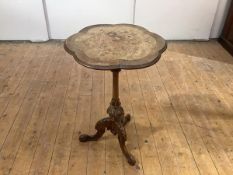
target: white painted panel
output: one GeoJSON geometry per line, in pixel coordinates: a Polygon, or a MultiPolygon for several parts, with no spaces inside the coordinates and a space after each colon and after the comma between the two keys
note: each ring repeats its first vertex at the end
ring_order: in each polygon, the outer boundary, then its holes
{"type": "Polygon", "coordinates": [[[44,15],[43,4],[41,0],[0,0],[0,40],[26,40],[39,41],[43,41],[48,39],[48,35],[47,30],[45,17],[44,15]]]}
{"type": "Polygon", "coordinates": [[[221,33],[227,16],[231,1],[232,0],[219,0],[218,8],[217,9],[217,14],[216,12],[214,23],[212,28],[210,37],[213,38],[217,38],[219,37],[221,33]]]}
{"type": "Polygon", "coordinates": [[[46,0],[47,12],[48,12],[49,24],[50,28],[51,38],[56,39],[65,39],[70,35],[77,32],[84,27],[89,25],[105,23],[133,23],[134,0],[68,0],[70,1],[64,0],[46,0]]]}
{"type": "Polygon", "coordinates": [[[177,40],[180,39],[184,40],[189,39],[209,39],[211,29],[216,11],[218,2],[218,0],[137,0],[136,4],[136,8],[135,23],[144,26],[157,33],[160,34],[167,39],[173,39],[177,40]]]}

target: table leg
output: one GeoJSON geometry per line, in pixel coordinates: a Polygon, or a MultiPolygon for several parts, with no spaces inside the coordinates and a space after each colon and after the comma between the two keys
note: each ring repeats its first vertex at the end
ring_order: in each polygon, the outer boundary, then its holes
{"type": "Polygon", "coordinates": [[[114,135],[118,135],[118,138],[121,149],[123,153],[127,159],[129,164],[131,165],[135,165],[136,161],[132,154],[130,153],[126,147],[125,143],[127,139],[127,137],[126,132],[124,127],[130,120],[130,116],[128,113],[125,117],[124,112],[124,111],[121,105],[119,97],[119,74],[120,70],[114,70],[113,73],[113,96],[110,105],[107,110],[107,112],[109,115],[109,117],[101,119],[101,120],[97,122],[95,128],[97,131],[94,135],[90,135],[84,134],[80,135],[79,139],[81,142],[92,141],[97,141],[104,133],[106,129],[111,131],[114,135]]]}

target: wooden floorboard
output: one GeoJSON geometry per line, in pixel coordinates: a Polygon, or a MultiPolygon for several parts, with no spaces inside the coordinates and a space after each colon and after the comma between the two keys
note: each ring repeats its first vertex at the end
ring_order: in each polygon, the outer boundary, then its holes
{"type": "Polygon", "coordinates": [[[94,124],[101,118],[106,116],[106,109],[110,102],[112,90],[112,77],[110,71],[97,71],[88,69],[79,65],[64,51],[62,41],[50,41],[45,43],[13,42],[0,42],[0,175],[101,175],[198,175],[233,175],[233,58],[217,41],[204,42],[184,41],[172,41],[168,43],[168,49],[157,64],[148,68],[139,70],[121,71],[120,76],[120,93],[121,101],[126,113],[132,114],[132,121],[125,127],[128,134],[127,146],[137,160],[137,165],[130,167],[121,152],[117,138],[110,133],[106,133],[98,142],[86,143],[80,143],[78,138],[81,133],[95,133],[94,124]]]}

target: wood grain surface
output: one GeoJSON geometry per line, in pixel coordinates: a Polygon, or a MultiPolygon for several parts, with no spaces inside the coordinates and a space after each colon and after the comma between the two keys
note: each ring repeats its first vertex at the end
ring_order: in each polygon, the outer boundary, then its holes
{"type": "Polygon", "coordinates": [[[116,138],[107,132],[98,142],[90,143],[80,143],[78,139],[81,131],[87,133],[94,132],[94,124],[106,114],[105,110],[111,98],[112,82],[112,76],[110,71],[99,71],[88,69],[78,64],[64,51],[62,42],[53,41],[44,43],[14,42],[0,42],[0,175],[26,175],[30,174],[45,175],[105,175],[156,175],[160,174],[167,175],[198,175],[233,175],[233,57],[215,41],[203,42],[169,42],[167,51],[156,65],[140,70],[123,70],[120,74],[120,93],[121,101],[126,113],[130,113],[134,116],[126,128],[128,136],[127,146],[137,160],[137,166],[130,167],[121,152],[116,138]]]}

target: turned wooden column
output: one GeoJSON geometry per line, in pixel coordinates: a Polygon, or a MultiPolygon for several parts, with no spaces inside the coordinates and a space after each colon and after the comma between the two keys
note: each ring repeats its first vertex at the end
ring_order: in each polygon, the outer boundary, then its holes
{"type": "Polygon", "coordinates": [[[119,72],[122,70],[118,69],[116,70],[112,70],[113,76],[113,85],[112,94],[112,98],[117,99],[115,100],[119,99],[119,72]]]}

